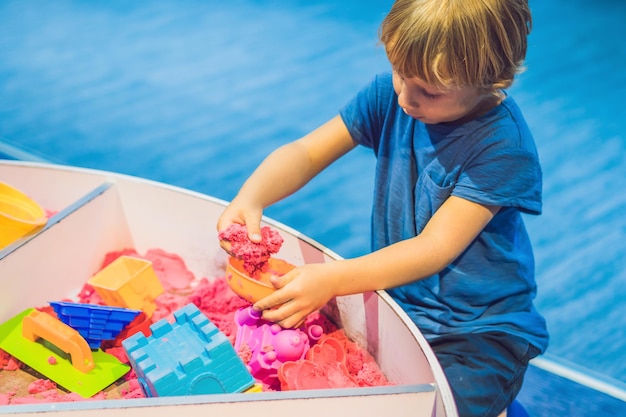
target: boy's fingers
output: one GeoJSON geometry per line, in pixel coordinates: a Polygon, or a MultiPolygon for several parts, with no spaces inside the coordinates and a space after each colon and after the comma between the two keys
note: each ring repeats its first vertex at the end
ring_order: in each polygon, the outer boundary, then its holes
{"type": "Polygon", "coordinates": [[[262,241],[262,239],[260,222],[258,218],[249,216],[245,218],[245,224],[248,232],[248,236],[250,240],[257,243],[262,241]]]}
{"type": "Polygon", "coordinates": [[[279,289],[283,287],[286,284],[284,284],[282,279],[281,276],[273,275],[271,276],[270,277],[270,282],[273,286],[275,289],[279,289]]]}
{"type": "MultiPolygon", "coordinates": [[[[298,276],[300,269],[296,268],[282,275],[271,275],[269,279],[271,283],[275,289],[280,289],[284,287],[291,282],[298,276]]],[[[291,295],[290,297],[284,301],[291,299],[291,295]]]]}
{"type": "Polygon", "coordinates": [[[259,311],[263,311],[265,310],[279,308],[285,303],[290,300],[289,296],[281,291],[275,291],[275,292],[260,300],[256,302],[253,306],[254,310],[259,311]]]}
{"type": "Polygon", "coordinates": [[[260,225],[248,224],[247,223],[248,236],[251,241],[257,243],[261,242],[262,238],[260,227],[260,225]]]}

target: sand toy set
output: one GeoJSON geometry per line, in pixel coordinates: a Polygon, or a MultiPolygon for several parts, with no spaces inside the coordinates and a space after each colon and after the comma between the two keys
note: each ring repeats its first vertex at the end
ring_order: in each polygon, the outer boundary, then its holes
{"type": "Polygon", "coordinates": [[[154,182],[107,172],[27,162],[0,161],[0,181],[11,186],[46,210],[37,225],[0,248],[0,334],[0,413],[66,415],[113,415],[120,417],[146,413],[274,416],[295,413],[303,417],[318,416],[333,408],[348,416],[456,416],[456,412],[448,384],[427,342],[403,311],[383,291],[336,298],[298,329],[282,329],[264,321],[249,308],[255,297],[249,289],[234,290],[245,282],[263,283],[272,292],[271,277],[307,263],[330,262],[340,257],[303,235],[268,218],[262,224],[276,230],[284,240],[278,252],[269,256],[258,272],[229,257],[221,250],[215,224],[226,203],[205,195],[154,182]],[[117,270],[115,275],[146,276],[153,278],[102,283],[99,278],[109,270],[117,270]],[[95,374],[98,386],[91,386],[90,376],[95,374]],[[75,383],[48,371],[75,378],[75,383]],[[13,347],[17,344],[29,345],[27,349],[13,347]],[[182,337],[189,345],[176,343],[182,337]],[[38,351],[24,354],[32,346],[38,351]]]}

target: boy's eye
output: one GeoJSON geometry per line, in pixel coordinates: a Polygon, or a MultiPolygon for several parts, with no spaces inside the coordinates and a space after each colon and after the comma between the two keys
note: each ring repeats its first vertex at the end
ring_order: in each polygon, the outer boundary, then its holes
{"type": "MultiPolygon", "coordinates": [[[[419,86],[415,86],[415,87],[426,99],[433,100],[439,98],[443,94],[435,93],[430,93],[423,88],[419,86]]],[[[400,73],[394,68],[392,68],[392,71],[394,75],[398,77],[398,79],[402,81],[406,81],[403,75],[400,73]]]]}
{"type": "Polygon", "coordinates": [[[423,96],[429,99],[435,99],[439,97],[441,96],[438,94],[431,94],[424,90],[422,90],[422,94],[425,95],[423,96]]]}

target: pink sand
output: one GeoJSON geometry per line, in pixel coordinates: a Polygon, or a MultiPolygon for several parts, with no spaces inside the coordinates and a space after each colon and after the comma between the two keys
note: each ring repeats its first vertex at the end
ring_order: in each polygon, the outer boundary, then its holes
{"type": "Polygon", "coordinates": [[[16,359],[7,353],[0,349],[0,370],[14,371],[20,368],[20,362],[16,359]]]}
{"type": "Polygon", "coordinates": [[[254,242],[248,239],[248,232],[245,226],[237,224],[232,224],[229,228],[219,233],[219,240],[228,240],[231,244],[231,254],[236,257],[244,261],[243,267],[251,277],[256,277],[261,272],[266,272],[268,265],[268,261],[272,255],[278,253],[283,242],[282,236],[276,231],[267,226],[261,228],[261,234],[262,238],[260,242],[254,242]]]}
{"type": "MultiPolygon", "coordinates": [[[[154,248],[142,256],[132,249],[126,249],[121,251],[108,253],[102,265],[103,268],[121,255],[130,255],[150,260],[155,266],[155,270],[166,292],[156,299],[157,309],[153,316],[153,322],[163,318],[171,318],[172,313],[188,303],[193,303],[225,334],[234,345],[237,332],[234,314],[238,309],[249,306],[248,302],[236,295],[229,287],[224,276],[211,281],[206,278],[196,279],[179,256],[154,248]]],[[[345,381],[355,381],[360,386],[380,386],[389,384],[376,363],[370,355],[348,339],[343,331],[339,329],[323,314],[316,312],[307,317],[307,325],[317,324],[321,326],[325,335],[339,340],[345,351],[345,365],[350,377],[345,381]]],[[[87,400],[74,393],[63,393],[55,388],[56,384],[48,380],[38,380],[29,387],[30,395],[18,397],[15,392],[0,393],[0,405],[79,401],[87,400]]],[[[138,382],[134,371],[130,371],[123,379],[129,383],[117,389],[117,394],[123,398],[143,398],[144,394],[138,382]]],[[[85,284],[78,296],[80,303],[105,304],[90,286],[85,284]]],[[[7,372],[16,371],[21,364],[11,356],[0,350],[0,370],[7,372]]],[[[119,347],[104,348],[107,353],[113,354],[123,362],[128,363],[124,350],[119,347]]],[[[275,249],[275,245],[259,251],[255,259],[262,259],[275,249]]],[[[102,392],[88,400],[107,399],[107,394],[102,392]]],[[[240,351],[240,356],[244,362],[249,359],[244,351],[240,351]]],[[[279,241],[267,233],[267,241],[279,241]]],[[[40,308],[46,310],[48,306],[40,308]]]]}

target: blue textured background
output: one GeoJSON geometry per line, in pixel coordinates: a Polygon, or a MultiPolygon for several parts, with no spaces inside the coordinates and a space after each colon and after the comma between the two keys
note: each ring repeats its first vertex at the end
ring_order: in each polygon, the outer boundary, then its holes
{"type": "MultiPolygon", "coordinates": [[[[149,2],[57,0],[1,0],[0,9],[0,139],[61,163],[126,173],[181,186],[229,200],[258,163],[273,149],[328,120],[372,75],[389,67],[376,38],[377,28],[392,1],[318,1],[234,0],[227,2],[208,0],[154,0],[149,2]]],[[[548,319],[552,340],[548,353],[626,382],[626,316],[623,304],[626,294],[626,112],[621,104],[626,89],[624,71],[626,60],[626,2],[603,0],[531,1],[535,20],[527,63],[528,69],[511,90],[525,113],[537,141],[544,169],[544,215],[527,219],[536,252],[539,286],[537,306],[548,319]]],[[[368,150],[357,150],[290,198],[267,210],[266,214],[307,234],[345,257],[367,252],[373,157],[368,150]]]]}

